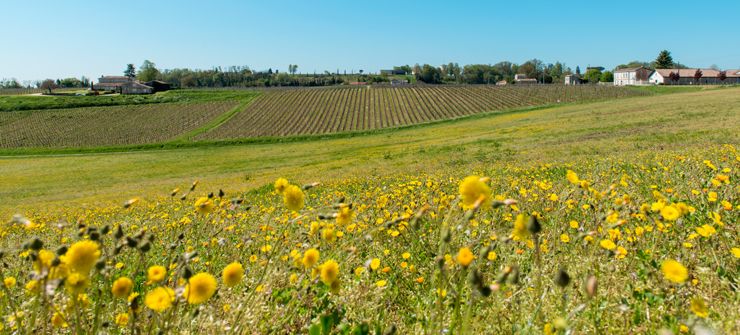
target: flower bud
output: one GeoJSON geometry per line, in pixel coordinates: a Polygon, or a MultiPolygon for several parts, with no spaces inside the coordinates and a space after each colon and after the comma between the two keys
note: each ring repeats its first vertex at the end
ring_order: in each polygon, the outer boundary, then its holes
{"type": "Polygon", "coordinates": [[[542,228],[540,223],[536,216],[535,215],[531,215],[528,222],[527,227],[528,231],[532,234],[535,235],[541,232],[542,228]]]}
{"type": "Polygon", "coordinates": [[[590,298],[593,298],[597,293],[598,282],[596,277],[594,275],[590,275],[587,279],[585,287],[586,291],[586,292],[590,298]]]}
{"type": "Polygon", "coordinates": [[[571,278],[565,270],[561,268],[558,272],[556,276],[555,282],[559,287],[564,288],[568,286],[570,282],[571,278]]]}

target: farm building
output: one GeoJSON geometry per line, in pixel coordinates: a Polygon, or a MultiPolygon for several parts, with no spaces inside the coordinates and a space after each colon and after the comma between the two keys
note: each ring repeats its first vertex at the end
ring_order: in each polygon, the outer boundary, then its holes
{"type": "Polygon", "coordinates": [[[566,75],[564,79],[564,84],[567,85],[577,85],[582,83],[582,81],[579,75],[575,74],[569,74],[571,75],[566,75]]]}
{"type": "Polygon", "coordinates": [[[394,69],[390,70],[380,70],[380,74],[383,75],[406,75],[406,71],[402,70],[399,70],[394,69]]]}
{"type": "Polygon", "coordinates": [[[93,89],[97,90],[110,91],[119,91],[120,86],[124,84],[132,81],[132,79],[128,77],[124,76],[102,76],[98,79],[98,83],[93,85],[93,89]]]}
{"type": "Polygon", "coordinates": [[[737,70],[733,70],[721,71],[713,69],[657,69],[649,78],[649,83],[659,85],[711,85],[734,84],[739,84],[740,76],[737,70]],[[678,74],[678,77],[671,79],[672,73],[675,75],[678,74]],[[724,71],[724,80],[720,76],[724,71]]]}
{"type": "Polygon", "coordinates": [[[123,83],[120,87],[119,93],[124,94],[150,94],[154,93],[154,89],[150,86],[146,85],[136,81],[130,81],[126,83],[123,83]]]}
{"type": "Polygon", "coordinates": [[[102,76],[98,79],[98,83],[93,85],[93,90],[111,91],[123,94],[150,94],[161,91],[166,91],[170,89],[170,84],[156,80],[143,83],[126,76],[102,76]]]}
{"type": "Polygon", "coordinates": [[[150,81],[143,83],[146,85],[152,87],[154,92],[158,92],[167,91],[171,89],[171,85],[169,83],[157,80],[152,80],[154,81],[150,81]]]}
{"type": "Polygon", "coordinates": [[[614,86],[637,85],[648,85],[652,82],[648,81],[650,76],[653,72],[653,70],[643,67],[639,67],[635,68],[625,68],[614,71],[614,86]]]}
{"type": "Polygon", "coordinates": [[[514,82],[515,84],[524,85],[528,85],[537,84],[537,80],[528,78],[526,74],[515,74],[514,82]]]}

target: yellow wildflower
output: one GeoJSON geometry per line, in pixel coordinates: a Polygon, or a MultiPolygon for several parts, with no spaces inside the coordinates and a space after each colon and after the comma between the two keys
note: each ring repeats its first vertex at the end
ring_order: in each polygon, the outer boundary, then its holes
{"type": "Polygon", "coordinates": [[[688,271],[683,265],[676,261],[671,259],[663,261],[661,265],[661,270],[665,278],[670,281],[676,283],[681,283],[685,282],[688,278],[688,271]]]}

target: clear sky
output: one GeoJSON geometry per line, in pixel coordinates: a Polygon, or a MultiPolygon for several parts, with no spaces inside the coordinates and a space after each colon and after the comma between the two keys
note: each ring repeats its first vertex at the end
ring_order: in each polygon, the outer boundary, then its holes
{"type": "Polygon", "coordinates": [[[549,63],[560,61],[571,67],[597,65],[609,68],[634,60],[652,60],[662,48],[670,50],[676,61],[695,67],[740,68],[740,0],[666,1],[584,1],[525,0],[519,1],[350,0],[172,1],[167,0],[83,1],[38,0],[30,1],[0,0],[0,78],[16,78],[20,80],[85,76],[96,78],[103,74],[121,74],[128,62],[138,66],[147,58],[161,68],[184,67],[206,69],[216,66],[245,65],[257,70],[270,68],[285,70],[289,64],[299,64],[299,72],[358,70],[373,72],[396,65],[420,63],[440,64],[452,61],[461,64],[494,63],[504,60],[520,63],[535,57],[549,63]]]}

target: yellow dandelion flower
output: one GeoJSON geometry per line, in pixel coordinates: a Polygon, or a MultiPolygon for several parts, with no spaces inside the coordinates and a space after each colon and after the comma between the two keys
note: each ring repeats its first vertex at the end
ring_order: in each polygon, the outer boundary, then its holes
{"type": "Polygon", "coordinates": [[[733,247],[731,250],[732,255],[736,258],[740,258],[740,248],[736,247],[733,247]]]}
{"type": "Polygon", "coordinates": [[[126,298],[130,293],[133,287],[133,281],[127,277],[120,277],[114,281],[111,291],[114,296],[120,298],[126,298]]]}
{"type": "Polygon", "coordinates": [[[603,249],[609,250],[611,251],[616,249],[616,246],[614,242],[608,239],[602,239],[599,244],[603,249]]]}
{"type": "Polygon", "coordinates": [[[47,250],[43,249],[39,251],[38,256],[36,260],[33,265],[35,271],[38,273],[51,268],[52,261],[54,260],[55,256],[54,252],[47,250]]]}
{"type": "Polygon", "coordinates": [[[16,278],[12,277],[5,277],[3,281],[4,286],[8,288],[12,288],[16,286],[17,282],[16,278]]]}
{"type": "Polygon", "coordinates": [[[279,178],[274,182],[274,187],[275,191],[279,194],[283,194],[286,188],[290,185],[287,179],[283,178],[279,178]]]}
{"type": "Polygon", "coordinates": [[[120,313],[116,315],[115,322],[118,326],[123,327],[127,325],[129,321],[129,314],[127,313],[120,313]]]}
{"type": "Polygon", "coordinates": [[[354,215],[354,211],[351,208],[347,207],[342,207],[337,214],[336,220],[337,224],[342,225],[347,225],[351,223],[354,215]]]}
{"type": "Polygon", "coordinates": [[[514,241],[521,241],[525,240],[530,237],[530,233],[527,227],[527,217],[523,214],[518,214],[514,223],[514,227],[511,235],[514,241]]]}
{"type": "Polygon", "coordinates": [[[459,250],[459,251],[457,255],[457,262],[464,267],[468,267],[472,262],[475,258],[475,257],[469,248],[465,247],[464,247],[459,250]]]}
{"type": "Polygon", "coordinates": [[[188,303],[193,304],[200,304],[211,298],[217,289],[217,283],[215,278],[209,273],[202,272],[195,275],[188,280],[188,284],[184,293],[184,295],[187,299],[188,303]]]}
{"type": "Polygon", "coordinates": [[[664,206],[664,207],[660,209],[660,213],[663,218],[664,219],[668,221],[674,221],[678,219],[680,217],[681,213],[675,206],[671,205],[667,206],[664,206]]]}
{"type": "Polygon", "coordinates": [[[165,267],[160,265],[156,265],[148,268],[147,274],[147,278],[150,283],[156,283],[161,282],[165,278],[167,271],[165,267]]]}
{"type": "Polygon", "coordinates": [[[60,328],[64,328],[68,327],[68,325],[64,317],[61,313],[57,312],[54,312],[51,319],[51,323],[53,327],[60,328]]]}
{"type": "Polygon", "coordinates": [[[321,231],[322,238],[328,242],[332,242],[336,241],[337,235],[334,229],[332,228],[326,228],[321,231]]]}
{"type": "Polygon", "coordinates": [[[320,257],[320,254],[318,250],[314,248],[311,248],[305,252],[303,256],[302,261],[303,264],[306,269],[312,268],[318,261],[320,257]]]}
{"type": "Polygon", "coordinates": [[[624,259],[628,253],[626,249],[621,246],[618,246],[616,252],[616,257],[619,259],[624,259]]]}
{"type": "Polygon", "coordinates": [[[331,286],[335,282],[336,282],[339,275],[339,271],[340,271],[338,263],[332,259],[327,261],[320,266],[320,276],[322,281],[327,285],[331,286]]]}
{"type": "Polygon", "coordinates": [[[89,240],[85,240],[74,243],[60,259],[67,267],[70,271],[85,274],[89,273],[92,268],[99,259],[101,252],[97,243],[89,240]]]}
{"type": "Polygon", "coordinates": [[[490,261],[495,261],[497,259],[497,255],[495,251],[489,251],[487,255],[487,259],[490,261]]]}
{"type": "Polygon", "coordinates": [[[578,176],[575,172],[571,170],[567,170],[566,175],[566,179],[571,183],[575,185],[580,185],[580,180],[578,176]]]}
{"type": "Polygon", "coordinates": [[[579,227],[579,223],[577,221],[573,220],[569,222],[569,226],[573,229],[578,229],[579,227]]]}
{"type": "Polygon", "coordinates": [[[708,317],[708,313],[709,311],[705,301],[700,297],[697,296],[691,299],[690,308],[693,313],[697,316],[701,318],[705,318],[708,317]]]}
{"type": "Polygon", "coordinates": [[[301,210],[304,206],[304,194],[300,187],[294,185],[290,185],[285,188],[283,193],[284,199],[284,203],[287,208],[293,211],[297,211],[301,210]]]}
{"type": "Polygon", "coordinates": [[[569,243],[570,240],[569,235],[568,235],[564,233],[560,235],[560,241],[563,243],[569,243]]]}
{"type": "Polygon", "coordinates": [[[707,238],[711,236],[716,233],[716,229],[712,226],[707,224],[705,224],[701,226],[696,228],[696,232],[703,237],[707,238]]]}
{"type": "Polygon", "coordinates": [[[244,274],[244,269],[242,265],[238,262],[234,262],[224,267],[222,274],[222,279],[224,283],[227,287],[232,287],[239,283],[242,279],[244,274]]]}
{"type": "Polygon", "coordinates": [[[66,287],[70,293],[75,294],[80,292],[84,290],[89,284],[89,280],[87,276],[76,272],[74,272],[67,276],[64,283],[66,287]]]}
{"type": "Polygon", "coordinates": [[[459,184],[459,192],[463,206],[466,208],[473,208],[476,204],[478,205],[486,207],[490,204],[491,198],[491,188],[483,181],[486,180],[478,176],[468,176],[459,184]]]}
{"type": "Polygon", "coordinates": [[[160,313],[170,308],[175,297],[174,291],[172,289],[165,287],[157,287],[146,294],[144,301],[145,304],[148,308],[160,313]]]}
{"type": "Polygon", "coordinates": [[[688,271],[683,265],[676,261],[671,259],[667,259],[661,263],[661,270],[665,278],[670,281],[674,283],[681,283],[685,282],[688,278],[688,271]]]}
{"type": "Polygon", "coordinates": [[[376,282],[376,286],[379,288],[381,288],[385,286],[386,286],[387,282],[386,280],[380,280],[376,282]]]}
{"type": "Polygon", "coordinates": [[[205,197],[201,197],[196,200],[194,207],[196,211],[197,212],[201,214],[207,214],[213,212],[216,207],[215,205],[209,198],[205,197]]]}
{"type": "Polygon", "coordinates": [[[375,271],[376,270],[380,267],[380,259],[376,258],[375,258],[371,260],[370,265],[371,270],[375,271]]]}

